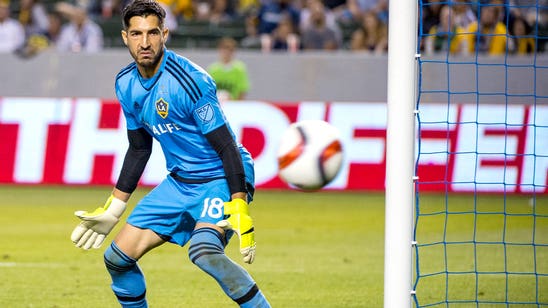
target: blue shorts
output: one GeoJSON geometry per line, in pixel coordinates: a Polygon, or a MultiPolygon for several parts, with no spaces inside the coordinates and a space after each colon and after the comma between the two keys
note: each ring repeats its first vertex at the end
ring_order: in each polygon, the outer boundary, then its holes
{"type": "MultiPolygon", "coordinates": [[[[165,240],[169,242],[184,246],[190,239],[191,234],[197,222],[202,222],[215,224],[223,219],[224,213],[223,203],[231,198],[226,179],[219,179],[204,183],[191,184],[178,181],[170,175],[141,200],[139,202],[127,219],[127,223],[139,228],[152,230],[165,240]]],[[[246,168],[246,178],[249,188],[254,189],[253,185],[254,181],[253,172],[246,168]]],[[[251,203],[251,194],[247,200],[251,203]]]]}

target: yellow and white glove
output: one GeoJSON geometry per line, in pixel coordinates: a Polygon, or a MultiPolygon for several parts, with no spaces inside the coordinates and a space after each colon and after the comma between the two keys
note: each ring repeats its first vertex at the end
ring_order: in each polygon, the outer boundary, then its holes
{"type": "Polygon", "coordinates": [[[71,235],[72,242],[78,247],[86,250],[92,248],[100,248],[105,238],[117,223],[125,210],[127,203],[111,195],[106,202],[104,206],[96,209],[90,213],[86,211],[76,211],[75,214],[82,221],[73,231],[71,235]]]}
{"type": "Polygon", "coordinates": [[[243,257],[243,262],[250,264],[254,261],[256,248],[256,243],[254,237],[254,230],[253,221],[249,214],[247,202],[241,199],[236,199],[224,203],[224,211],[225,219],[217,223],[217,225],[225,230],[233,230],[238,235],[240,243],[240,251],[243,257]]]}

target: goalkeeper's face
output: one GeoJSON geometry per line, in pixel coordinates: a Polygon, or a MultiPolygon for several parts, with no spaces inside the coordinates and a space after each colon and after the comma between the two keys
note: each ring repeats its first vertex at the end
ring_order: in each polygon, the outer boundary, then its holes
{"type": "Polygon", "coordinates": [[[132,57],[140,68],[141,73],[146,72],[146,77],[150,77],[156,72],[163,54],[164,47],[168,34],[168,29],[163,27],[157,16],[152,15],[146,16],[135,16],[131,18],[127,29],[122,31],[122,37],[132,57]]]}

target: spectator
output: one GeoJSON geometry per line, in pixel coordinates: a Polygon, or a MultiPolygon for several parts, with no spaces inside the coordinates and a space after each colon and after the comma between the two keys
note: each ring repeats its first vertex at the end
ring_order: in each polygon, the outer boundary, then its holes
{"type": "Polygon", "coordinates": [[[247,69],[245,63],[235,58],[235,52],[237,48],[237,43],[233,38],[225,37],[219,41],[218,50],[219,60],[208,66],[207,70],[214,80],[217,86],[217,95],[220,101],[231,100],[240,100],[244,99],[250,87],[247,69]]]}
{"type": "Polygon", "coordinates": [[[178,21],[179,20],[189,20],[193,18],[194,14],[194,10],[193,1],[191,0],[173,0],[173,2],[171,5],[172,10],[178,21]]]}
{"type": "Polygon", "coordinates": [[[326,18],[323,5],[314,4],[311,8],[309,26],[304,29],[301,33],[302,43],[302,48],[305,50],[337,50],[340,46],[336,33],[326,25],[326,18]]]}
{"type": "Polygon", "coordinates": [[[48,14],[49,25],[45,35],[47,38],[51,45],[56,45],[56,44],[59,39],[63,25],[63,19],[61,15],[56,12],[52,12],[48,14]]]}
{"type": "Polygon", "coordinates": [[[116,6],[116,1],[114,0],[100,0],[101,3],[100,8],[100,13],[102,18],[105,19],[109,19],[113,16],[116,6]]]}
{"type": "Polygon", "coordinates": [[[276,28],[271,35],[266,33],[261,35],[261,47],[263,52],[267,52],[271,50],[278,51],[286,51],[295,52],[300,49],[300,38],[298,34],[295,30],[295,27],[292,21],[288,18],[282,18],[276,28]]]}
{"type": "Polygon", "coordinates": [[[468,51],[471,53],[477,52],[482,54],[495,55],[501,55],[506,52],[507,36],[507,28],[502,22],[498,21],[498,11],[496,6],[482,6],[480,9],[480,21],[472,23],[466,31],[466,36],[468,47],[468,51]]]}
{"type": "Polygon", "coordinates": [[[257,24],[257,18],[252,15],[245,18],[245,33],[246,33],[245,37],[241,40],[240,44],[242,48],[249,49],[261,49],[261,39],[258,33],[257,24]]]}
{"type": "Polygon", "coordinates": [[[65,2],[60,2],[56,6],[57,11],[69,20],[68,24],[63,25],[57,44],[57,50],[63,52],[86,52],[90,53],[97,52],[103,49],[103,35],[102,30],[99,25],[90,19],[87,14],[86,10],[81,7],[72,5],[65,2]]]}
{"type": "Polygon", "coordinates": [[[218,23],[232,21],[237,15],[235,6],[234,1],[230,0],[198,0],[195,2],[193,2],[194,8],[194,12],[193,19],[218,24],[218,23]]]}
{"type": "Polygon", "coordinates": [[[545,10],[541,10],[538,14],[538,17],[536,17],[537,22],[533,24],[535,24],[535,28],[537,32],[536,34],[538,35],[537,40],[537,44],[538,44],[537,48],[539,52],[544,52],[547,50],[548,44],[548,10],[544,9],[545,10]]]}
{"type": "Polygon", "coordinates": [[[361,24],[359,28],[353,32],[351,36],[350,49],[354,51],[368,51],[377,54],[381,54],[386,52],[388,48],[388,30],[386,25],[382,22],[374,11],[368,11],[363,15],[361,24]]]}
{"type": "Polygon", "coordinates": [[[176,21],[185,20],[191,20],[194,16],[194,6],[192,0],[161,0],[160,3],[164,3],[169,9],[174,17],[176,21]]]}
{"type": "Polygon", "coordinates": [[[18,49],[22,47],[25,41],[25,34],[24,29],[20,22],[10,17],[10,4],[8,0],[0,0],[0,53],[9,53],[14,52],[18,49]]]}
{"type": "Polygon", "coordinates": [[[514,17],[520,17],[526,20],[527,23],[532,26],[538,23],[540,27],[545,26],[548,21],[546,19],[546,15],[548,11],[546,7],[548,4],[546,0],[541,0],[537,2],[536,0],[508,0],[510,13],[514,17]],[[540,7],[543,6],[543,9],[540,7]]]}
{"type": "MultiPolygon", "coordinates": [[[[192,20],[195,16],[195,3],[191,0],[156,0],[162,7],[166,12],[166,18],[165,22],[171,26],[172,30],[179,25],[179,21],[186,20],[192,20]]],[[[132,1],[126,0],[117,0],[118,3],[114,7],[115,10],[121,12],[124,7],[128,5],[132,1]]]]}
{"type": "Polygon", "coordinates": [[[193,20],[206,21],[208,21],[211,15],[211,10],[213,5],[212,0],[195,0],[197,1],[193,1],[194,12],[193,13],[193,20]]]}
{"type": "Polygon", "coordinates": [[[18,20],[23,26],[25,30],[25,34],[27,38],[34,34],[45,33],[48,29],[49,23],[47,11],[44,5],[37,0],[20,0],[20,9],[18,15],[18,20]]]}
{"type": "Polygon", "coordinates": [[[296,27],[299,23],[299,17],[300,13],[299,9],[292,4],[291,0],[266,0],[267,2],[262,5],[259,10],[258,15],[259,25],[258,23],[259,34],[271,34],[278,26],[278,25],[282,19],[288,19],[293,23],[292,28],[296,27]]]}
{"type": "Polygon", "coordinates": [[[324,5],[329,11],[333,12],[336,16],[340,16],[344,14],[348,9],[348,5],[347,0],[322,0],[322,1],[324,5]]]}
{"type": "Polygon", "coordinates": [[[157,0],[157,1],[162,7],[165,11],[166,12],[165,21],[165,26],[170,30],[175,30],[178,26],[177,18],[172,6],[173,2],[173,0],[157,0]]]}
{"type": "Polygon", "coordinates": [[[100,19],[104,19],[104,20],[112,18],[114,14],[115,15],[121,13],[121,9],[130,2],[127,0],[77,0],[72,2],[83,8],[87,11],[89,17],[94,20],[100,19]]]}
{"type": "Polygon", "coordinates": [[[422,18],[422,33],[425,34],[430,32],[430,28],[435,25],[439,24],[439,19],[441,7],[442,7],[441,0],[426,0],[423,7],[422,18]]]}
{"type": "Polygon", "coordinates": [[[355,22],[360,23],[362,18],[363,13],[371,11],[375,13],[382,22],[386,24],[388,23],[388,0],[347,0],[347,9],[344,14],[339,17],[339,20],[346,23],[351,22],[355,22]]]}
{"type": "Polygon", "coordinates": [[[53,12],[53,13],[48,14],[48,28],[45,32],[39,33],[31,34],[26,41],[24,47],[18,50],[17,53],[20,57],[27,58],[33,56],[37,54],[41,51],[46,49],[52,46],[55,46],[60,34],[63,23],[62,17],[57,13],[53,12]]]}
{"type": "Polygon", "coordinates": [[[470,4],[466,2],[468,0],[454,0],[453,9],[453,18],[455,26],[460,27],[463,29],[467,29],[471,23],[477,22],[477,17],[470,4]]]}
{"type": "Polygon", "coordinates": [[[217,24],[224,22],[229,22],[235,19],[236,15],[234,8],[228,0],[213,0],[209,21],[212,23],[217,24]]]}
{"type": "Polygon", "coordinates": [[[342,40],[342,35],[341,30],[337,22],[337,19],[335,15],[331,10],[327,9],[321,0],[306,0],[306,6],[300,10],[300,18],[299,31],[302,33],[306,28],[310,27],[311,20],[310,16],[313,9],[320,9],[324,11],[325,17],[325,22],[327,27],[331,29],[336,33],[337,39],[340,43],[342,40]]]}
{"type": "Polygon", "coordinates": [[[509,7],[509,0],[488,0],[490,1],[486,1],[488,5],[494,6],[496,9],[497,20],[503,23],[508,28],[512,21],[513,17],[513,13],[511,9],[509,7]]]}
{"type": "Polygon", "coordinates": [[[531,27],[523,17],[515,17],[512,24],[510,28],[510,33],[509,44],[510,52],[515,54],[522,55],[534,53],[536,49],[535,45],[535,41],[533,37],[529,37],[532,31],[531,27]]]}
{"type": "Polygon", "coordinates": [[[237,1],[237,9],[236,7],[237,13],[241,16],[247,16],[255,14],[258,10],[260,6],[260,1],[258,0],[241,0],[237,1]]]}
{"type": "Polygon", "coordinates": [[[466,52],[466,44],[464,32],[464,29],[455,24],[453,9],[450,6],[446,5],[441,8],[440,15],[440,23],[431,27],[429,35],[426,37],[425,46],[425,50],[426,54],[432,54],[435,52],[448,51],[452,54],[462,54],[466,52]]]}

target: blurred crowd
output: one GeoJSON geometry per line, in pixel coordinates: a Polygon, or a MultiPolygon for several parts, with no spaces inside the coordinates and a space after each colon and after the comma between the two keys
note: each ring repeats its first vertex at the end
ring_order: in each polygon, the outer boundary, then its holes
{"type": "MultiPolygon", "coordinates": [[[[158,0],[167,11],[166,26],[174,31],[192,21],[197,21],[218,24],[239,21],[246,35],[237,39],[238,49],[260,49],[265,52],[278,51],[296,52],[311,50],[348,50],[356,52],[379,54],[386,53],[388,49],[388,0],[158,0]]],[[[471,54],[477,51],[484,54],[496,55],[505,53],[526,54],[545,50],[548,19],[548,0],[482,0],[478,1],[458,0],[425,0],[419,13],[419,30],[421,51],[430,54],[449,51],[454,54],[471,54]]],[[[102,23],[108,20],[119,20],[122,9],[129,0],[79,0],[63,1],[41,0],[0,1],[0,52],[15,52],[23,56],[31,56],[44,49],[53,48],[65,52],[96,52],[106,48],[104,38],[102,23]]]]}
{"type": "Polygon", "coordinates": [[[454,0],[448,4],[438,0],[430,0],[423,11],[420,33],[424,34],[421,47],[425,53],[445,52],[449,51],[452,54],[474,54],[476,51],[481,54],[495,55],[512,54],[531,54],[536,51],[543,52],[546,47],[548,16],[548,1],[544,0],[481,0],[473,5],[463,0],[454,0]]]}
{"type": "Polygon", "coordinates": [[[0,52],[14,52],[24,57],[30,57],[42,50],[53,48],[63,52],[98,52],[104,48],[102,28],[90,17],[89,11],[83,6],[68,2],[56,1],[51,3],[51,10],[38,0],[22,0],[18,1],[0,0],[0,52]]]}

